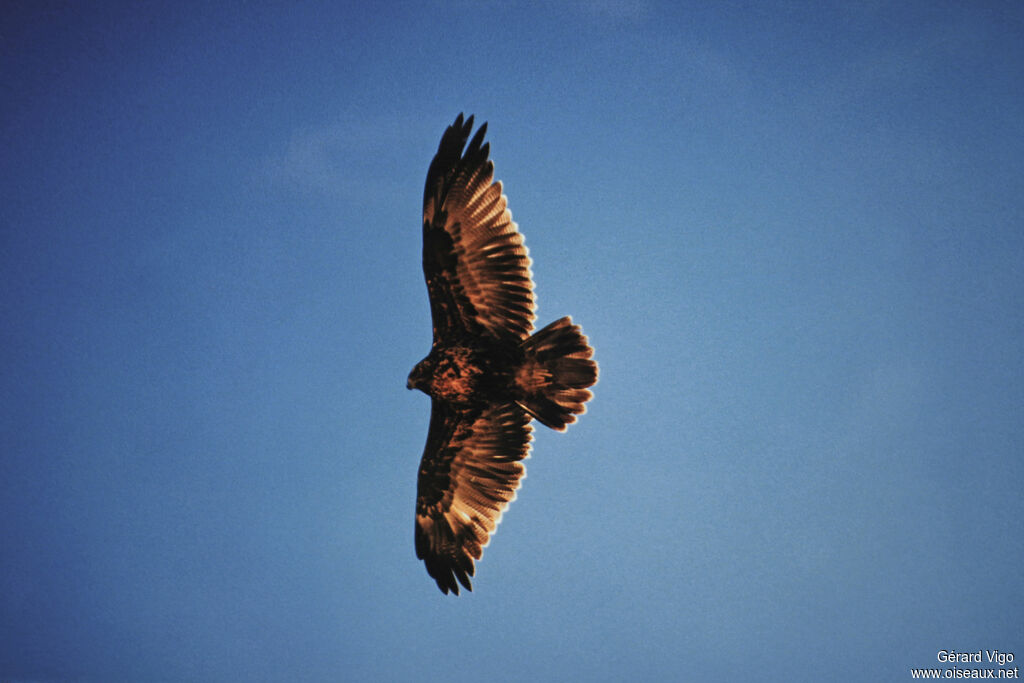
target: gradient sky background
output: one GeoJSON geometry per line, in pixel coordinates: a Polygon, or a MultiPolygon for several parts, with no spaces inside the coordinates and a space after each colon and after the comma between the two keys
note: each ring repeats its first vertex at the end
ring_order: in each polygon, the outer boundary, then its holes
{"type": "Polygon", "coordinates": [[[935,666],[939,649],[1024,651],[1024,6],[1017,2],[555,2],[545,3],[4,3],[0,24],[0,678],[112,680],[909,680],[909,668],[935,666]],[[541,324],[570,313],[594,343],[602,374],[588,413],[564,435],[538,428],[527,481],[477,568],[474,593],[445,598],[413,555],[414,481],[428,426],[429,399],[405,388],[406,373],[429,350],[431,322],[419,260],[422,181],[441,134],[461,110],[487,121],[497,170],[533,258],[541,324]]]}

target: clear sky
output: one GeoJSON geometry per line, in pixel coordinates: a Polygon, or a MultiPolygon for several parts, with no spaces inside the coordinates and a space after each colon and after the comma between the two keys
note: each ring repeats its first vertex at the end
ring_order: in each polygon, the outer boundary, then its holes
{"type": "Polygon", "coordinates": [[[555,2],[262,3],[4,2],[0,27],[0,679],[526,681],[603,680],[910,680],[910,667],[936,667],[939,650],[1024,652],[1024,6],[1017,2],[555,2]],[[474,593],[443,597],[412,552],[415,478],[426,435],[430,400],[404,383],[431,343],[429,310],[419,261],[422,181],[441,134],[460,111],[488,121],[493,159],[533,259],[541,325],[570,313],[589,335],[602,371],[589,412],[563,435],[538,427],[527,479],[477,568],[474,593]]]}

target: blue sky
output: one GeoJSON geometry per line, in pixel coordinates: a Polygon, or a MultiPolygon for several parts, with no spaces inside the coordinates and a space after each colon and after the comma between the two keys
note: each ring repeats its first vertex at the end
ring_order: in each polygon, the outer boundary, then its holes
{"type": "Polygon", "coordinates": [[[1014,2],[672,3],[604,0],[595,2],[255,3],[5,3],[0,36],[0,678],[20,680],[902,680],[946,650],[1024,652],[1024,86],[1024,10],[1014,2]],[[443,597],[412,552],[415,474],[426,436],[429,399],[405,388],[406,373],[429,350],[431,321],[419,261],[421,184],[443,129],[462,111],[488,121],[493,159],[533,259],[541,324],[570,313],[594,344],[602,375],[587,414],[563,435],[538,427],[527,479],[479,565],[473,594],[443,597]]]}

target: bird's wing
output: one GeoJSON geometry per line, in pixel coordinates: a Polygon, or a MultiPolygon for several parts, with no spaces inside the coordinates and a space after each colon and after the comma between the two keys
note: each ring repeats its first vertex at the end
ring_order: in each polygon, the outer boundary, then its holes
{"type": "Polygon", "coordinates": [[[470,335],[488,334],[494,337],[520,340],[530,336],[535,315],[531,262],[522,237],[511,217],[500,181],[493,181],[493,162],[488,159],[489,145],[483,143],[487,123],[482,125],[466,147],[473,122],[472,115],[464,123],[461,113],[452,126],[447,128],[429,168],[424,191],[423,235],[423,265],[431,306],[435,341],[470,335]]]}
{"type": "Polygon", "coordinates": [[[525,474],[525,467],[521,461],[529,455],[532,429],[529,416],[515,404],[501,404],[461,412],[444,402],[434,399],[429,432],[419,471],[416,513],[415,546],[417,557],[425,561],[427,570],[443,592],[459,594],[459,583],[472,591],[470,578],[474,573],[474,561],[480,558],[506,507],[515,497],[515,492],[525,474]]]}

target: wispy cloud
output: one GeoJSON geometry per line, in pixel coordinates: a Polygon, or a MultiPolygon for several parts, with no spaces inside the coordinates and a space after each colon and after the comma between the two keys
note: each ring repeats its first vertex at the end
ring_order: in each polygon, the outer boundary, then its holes
{"type": "Polygon", "coordinates": [[[296,129],[288,138],[282,150],[266,159],[262,168],[265,178],[275,184],[284,185],[296,190],[321,192],[333,194],[343,191],[357,182],[358,175],[350,163],[357,157],[352,148],[352,136],[346,125],[336,123],[332,124],[296,129]]]}
{"type": "Polygon", "coordinates": [[[633,20],[642,18],[648,14],[651,5],[645,0],[590,0],[586,2],[580,2],[579,6],[613,20],[633,20]]]}
{"type": "Polygon", "coordinates": [[[407,156],[415,131],[399,121],[383,121],[379,117],[372,119],[347,119],[315,125],[304,125],[284,134],[277,143],[270,143],[270,150],[259,164],[257,171],[259,184],[305,194],[309,193],[349,201],[377,201],[395,191],[404,183],[420,173],[419,167],[409,166],[407,156]]]}

